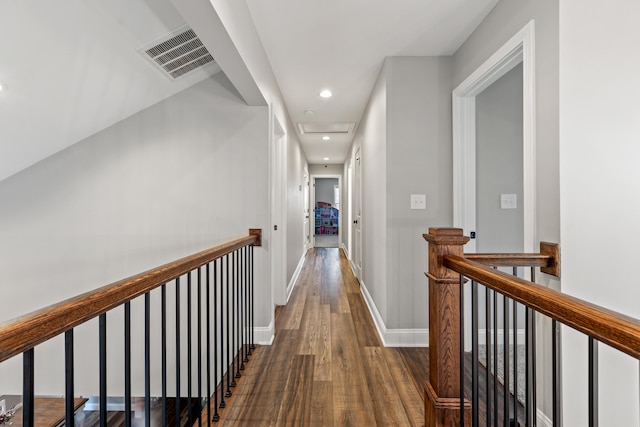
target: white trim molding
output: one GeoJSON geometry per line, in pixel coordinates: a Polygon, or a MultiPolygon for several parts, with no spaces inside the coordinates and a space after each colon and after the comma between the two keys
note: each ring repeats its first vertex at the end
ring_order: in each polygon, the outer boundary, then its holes
{"type": "Polygon", "coordinates": [[[272,320],[268,327],[255,327],[254,332],[255,342],[259,345],[270,345],[273,343],[275,335],[274,325],[274,321],[272,320]]]}
{"type": "Polygon", "coordinates": [[[299,277],[304,264],[306,258],[307,250],[305,250],[302,255],[288,285],[286,289],[286,296],[285,305],[287,304],[290,298],[297,281],[299,277]]]}
{"type": "Polygon", "coordinates": [[[365,301],[374,321],[379,336],[382,342],[385,347],[427,347],[429,338],[428,333],[428,329],[387,329],[381,316],[374,302],[365,285],[361,282],[360,289],[365,301]]]}
{"type": "Polygon", "coordinates": [[[351,260],[349,252],[347,246],[342,242],[340,243],[340,247],[344,252],[345,256],[349,261],[351,260]]]}
{"type": "MultiPolygon", "coordinates": [[[[476,158],[475,97],[519,63],[523,63],[523,141],[524,215],[524,252],[533,252],[537,234],[536,225],[536,117],[535,76],[535,27],[533,19],[488,59],[452,92],[453,138],[453,171],[454,227],[463,228],[465,234],[476,229],[475,197],[476,158]]],[[[475,252],[475,241],[471,240],[464,249],[469,252],[475,252]]]]}

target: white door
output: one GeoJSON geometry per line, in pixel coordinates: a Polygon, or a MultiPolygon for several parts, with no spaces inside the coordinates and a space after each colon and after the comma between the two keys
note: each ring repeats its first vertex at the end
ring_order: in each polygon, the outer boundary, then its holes
{"type": "Polygon", "coordinates": [[[311,246],[311,231],[310,227],[311,222],[310,217],[310,202],[309,198],[310,190],[310,183],[308,170],[305,167],[304,171],[303,184],[303,245],[306,252],[311,246]]]}
{"type": "Polygon", "coordinates": [[[285,211],[286,201],[286,196],[285,192],[286,184],[286,137],[279,124],[275,120],[275,128],[271,150],[271,166],[272,164],[271,177],[272,184],[271,193],[271,216],[272,222],[271,237],[272,241],[271,264],[272,296],[275,305],[282,305],[286,304],[286,245],[285,241],[286,231],[285,211]]]}
{"type": "Polygon", "coordinates": [[[353,233],[354,241],[354,254],[353,258],[354,262],[354,271],[359,280],[362,280],[362,236],[361,232],[362,220],[362,211],[361,207],[362,203],[361,174],[362,163],[361,156],[361,151],[359,147],[355,154],[354,163],[354,189],[353,193],[354,197],[353,233]]]}

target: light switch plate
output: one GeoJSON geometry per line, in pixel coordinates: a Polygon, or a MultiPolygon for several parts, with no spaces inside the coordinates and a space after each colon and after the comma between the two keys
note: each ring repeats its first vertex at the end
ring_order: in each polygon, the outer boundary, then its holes
{"type": "Polygon", "coordinates": [[[501,203],[501,209],[517,209],[517,194],[501,194],[501,199],[500,197],[501,203]]]}
{"type": "Polygon", "coordinates": [[[412,194],[411,197],[411,209],[422,209],[422,210],[426,209],[426,195],[424,194],[412,194]]]}

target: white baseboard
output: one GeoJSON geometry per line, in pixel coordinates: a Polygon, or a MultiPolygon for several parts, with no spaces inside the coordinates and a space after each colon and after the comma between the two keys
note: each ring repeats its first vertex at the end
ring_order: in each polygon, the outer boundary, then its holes
{"type": "Polygon", "coordinates": [[[348,260],[352,259],[351,258],[348,250],[345,244],[344,243],[340,243],[340,247],[344,252],[347,259],[348,260]]]}
{"type": "MultiPolygon", "coordinates": [[[[354,262],[352,261],[354,260],[349,260],[349,264],[351,268],[352,272],[357,279],[357,276],[354,262]]],[[[358,280],[359,282],[359,279],[358,280]]]]}
{"type": "Polygon", "coordinates": [[[361,281],[361,291],[375,324],[379,336],[382,342],[385,347],[426,347],[428,344],[428,329],[387,329],[375,304],[364,283],[361,281]]]}
{"type": "Polygon", "coordinates": [[[553,421],[546,416],[540,409],[537,409],[537,425],[540,427],[553,427],[553,421]]]}
{"type": "Polygon", "coordinates": [[[286,290],[286,299],[285,304],[288,303],[290,297],[303,267],[306,256],[307,251],[304,251],[301,257],[289,283],[286,290]]]}
{"type": "Polygon", "coordinates": [[[271,345],[273,342],[275,336],[274,331],[274,320],[266,327],[254,327],[254,336],[256,344],[263,345],[271,345]]]}

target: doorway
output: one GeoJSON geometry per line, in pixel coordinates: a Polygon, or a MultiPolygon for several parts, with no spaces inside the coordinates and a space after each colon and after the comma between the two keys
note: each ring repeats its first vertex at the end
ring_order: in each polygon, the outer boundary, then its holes
{"type": "Polygon", "coordinates": [[[286,169],[287,161],[286,152],[287,136],[278,121],[274,116],[270,149],[270,179],[271,183],[270,206],[270,213],[272,228],[269,233],[271,240],[271,253],[270,257],[271,271],[272,297],[275,305],[286,305],[287,295],[286,268],[286,209],[286,169]]]}
{"type": "Polygon", "coordinates": [[[337,248],[340,246],[341,202],[341,196],[340,179],[337,177],[313,177],[313,225],[314,247],[337,248]]]}
{"type": "MultiPolygon", "coordinates": [[[[521,63],[522,69],[522,114],[523,118],[522,129],[522,167],[523,193],[521,201],[523,212],[523,224],[522,235],[524,252],[533,252],[536,239],[536,195],[535,98],[535,69],[534,22],[530,21],[503,46],[453,91],[453,103],[454,205],[454,226],[462,228],[467,236],[475,233],[477,225],[476,182],[476,97],[496,81],[521,63]]],[[[476,240],[472,239],[465,247],[466,252],[472,253],[477,251],[476,240]]],[[[501,204],[501,199],[494,202],[501,204]]]]}
{"type": "Polygon", "coordinates": [[[523,167],[522,64],[520,63],[476,96],[476,251],[483,253],[524,253],[523,167]]]}

